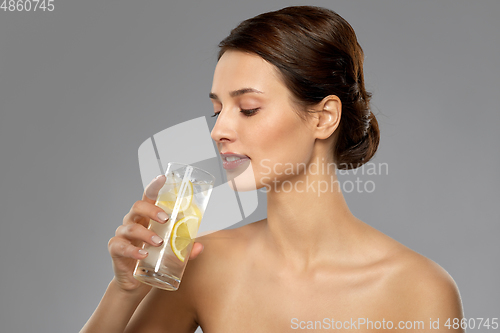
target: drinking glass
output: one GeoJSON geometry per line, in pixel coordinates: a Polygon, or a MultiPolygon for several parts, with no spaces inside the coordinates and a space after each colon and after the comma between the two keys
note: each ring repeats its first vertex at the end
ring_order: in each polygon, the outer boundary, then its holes
{"type": "Polygon", "coordinates": [[[156,247],[145,243],[142,248],[149,253],[146,259],[138,260],[133,277],[142,282],[161,289],[174,291],[178,289],[184,271],[201,221],[207,206],[215,181],[214,176],[204,170],[188,165],[170,162],[165,173],[166,182],[159,192],[155,205],[163,209],[171,217],[164,225],[150,219],[149,228],[165,240],[160,247],[156,247]]]}

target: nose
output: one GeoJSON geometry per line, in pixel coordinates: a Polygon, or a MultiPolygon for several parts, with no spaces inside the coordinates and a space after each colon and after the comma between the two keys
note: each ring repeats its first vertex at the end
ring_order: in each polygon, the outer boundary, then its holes
{"type": "Polygon", "coordinates": [[[233,119],[229,113],[231,110],[224,111],[226,110],[222,110],[219,115],[215,124],[211,132],[211,136],[214,141],[219,144],[226,142],[234,142],[237,137],[235,119],[233,119]]]}

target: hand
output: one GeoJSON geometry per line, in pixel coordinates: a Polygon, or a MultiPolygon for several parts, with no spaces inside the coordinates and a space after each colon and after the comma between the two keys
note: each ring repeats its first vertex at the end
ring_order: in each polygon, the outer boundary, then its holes
{"type": "MultiPolygon", "coordinates": [[[[151,219],[161,223],[166,223],[169,217],[161,208],[155,205],[158,193],[165,183],[166,178],[163,174],[157,177],[148,185],[143,194],[142,200],[136,201],[129,212],[123,219],[123,224],[117,228],[115,236],[111,238],[108,244],[108,249],[112,259],[116,284],[125,291],[133,291],[142,288],[146,291],[150,291],[151,287],[136,280],[133,276],[133,271],[138,260],[146,258],[148,254],[142,248],[143,243],[147,243],[154,246],[160,246],[164,241],[155,233],[147,228],[151,219]]],[[[203,246],[199,243],[194,243],[190,257],[191,260],[195,258],[203,251],[203,246]]]]}

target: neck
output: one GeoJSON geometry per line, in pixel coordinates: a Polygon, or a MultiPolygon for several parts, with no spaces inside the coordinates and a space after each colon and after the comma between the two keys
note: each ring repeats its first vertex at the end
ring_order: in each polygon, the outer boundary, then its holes
{"type": "Polygon", "coordinates": [[[306,169],[306,173],[302,172],[281,183],[275,183],[269,188],[267,197],[268,205],[267,211],[266,244],[274,249],[280,257],[297,268],[302,269],[324,260],[331,260],[332,256],[342,257],[349,252],[349,246],[356,242],[356,232],[359,228],[360,221],[355,218],[348,208],[342,193],[336,176],[334,167],[331,165],[316,172],[306,169]]]}

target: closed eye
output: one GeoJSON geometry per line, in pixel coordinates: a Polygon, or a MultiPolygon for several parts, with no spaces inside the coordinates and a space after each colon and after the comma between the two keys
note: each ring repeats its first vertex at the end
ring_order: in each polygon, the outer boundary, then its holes
{"type": "MultiPolygon", "coordinates": [[[[241,109],[240,112],[242,112],[244,115],[249,117],[255,114],[256,112],[260,110],[260,106],[259,108],[251,109],[241,109]]],[[[221,111],[217,112],[216,112],[210,117],[218,117],[221,111]]]]}
{"type": "Polygon", "coordinates": [[[239,112],[241,112],[246,116],[251,116],[255,114],[256,112],[260,110],[260,106],[259,108],[251,109],[241,109],[241,111],[239,112]]]}

